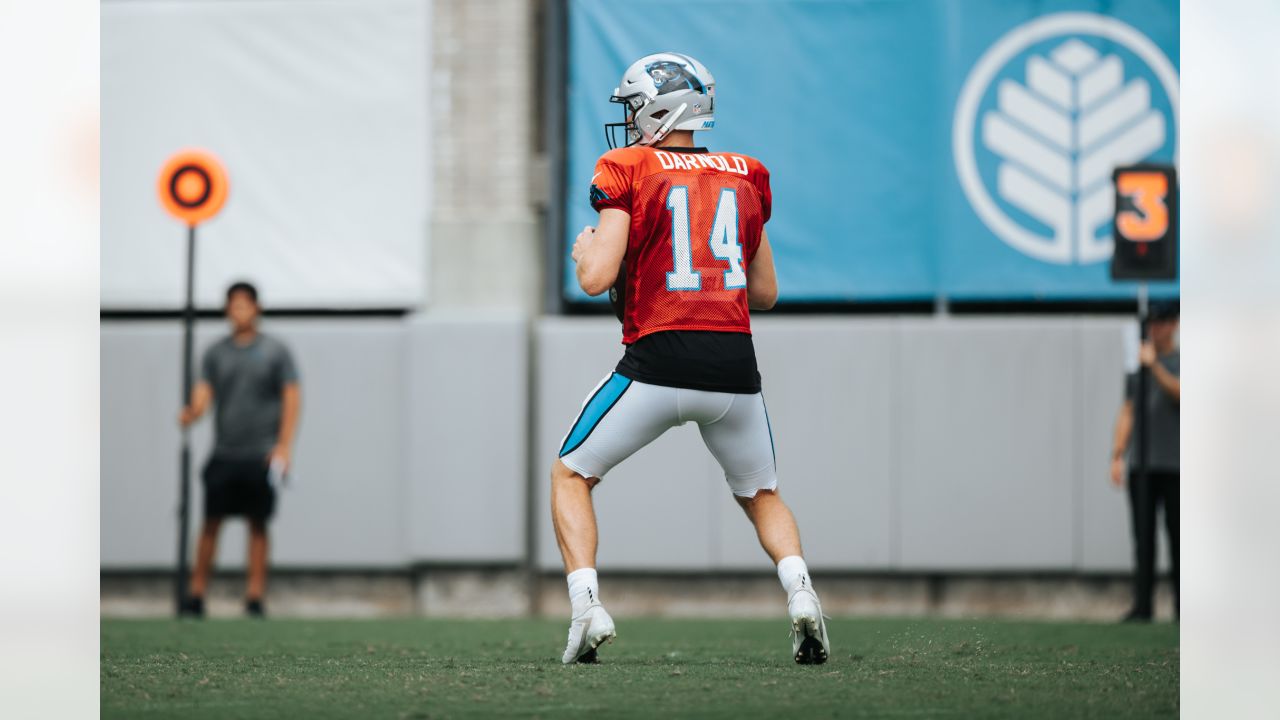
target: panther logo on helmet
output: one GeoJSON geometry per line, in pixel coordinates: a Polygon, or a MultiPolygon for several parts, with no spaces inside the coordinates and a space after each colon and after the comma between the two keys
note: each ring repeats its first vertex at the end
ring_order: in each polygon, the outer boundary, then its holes
{"type": "Polygon", "coordinates": [[[690,89],[698,92],[702,92],[702,85],[700,81],[680,64],[667,60],[647,64],[644,71],[651,77],[659,95],[682,89],[690,89]]]}

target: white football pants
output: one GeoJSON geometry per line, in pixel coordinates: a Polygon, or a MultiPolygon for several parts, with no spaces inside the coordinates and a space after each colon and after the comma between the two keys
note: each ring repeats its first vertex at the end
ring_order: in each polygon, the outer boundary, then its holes
{"type": "Polygon", "coordinates": [[[762,394],[735,394],[659,386],[638,382],[612,372],[588,395],[578,416],[560,445],[559,458],[566,466],[585,477],[603,478],[611,469],[671,428],[691,422],[697,423],[706,446],[718,461],[734,494],[743,497],[754,497],[759,490],[775,490],[777,485],[773,439],[762,394]]]}

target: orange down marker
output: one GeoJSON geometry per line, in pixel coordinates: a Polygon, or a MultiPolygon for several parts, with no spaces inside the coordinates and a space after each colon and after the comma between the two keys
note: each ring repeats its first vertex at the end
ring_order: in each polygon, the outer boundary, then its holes
{"type": "Polygon", "coordinates": [[[215,155],[204,150],[188,149],[179,152],[169,158],[161,169],[156,188],[162,205],[168,213],[189,226],[193,227],[212,218],[221,210],[228,194],[228,182],[225,168],[215,155]]]}

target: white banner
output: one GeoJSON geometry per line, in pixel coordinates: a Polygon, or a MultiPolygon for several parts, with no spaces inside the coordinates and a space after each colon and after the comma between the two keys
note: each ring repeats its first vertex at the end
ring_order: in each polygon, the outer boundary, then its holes
{"type": "Polygon", "coordinates": [[[424,301],[430,180],[428,129],[429,4],[423,0],[261,0],[234,2],[148,0],[102,4],[102,197],[101,299],[104,309],[174,309],[183,303],[186,229],[162,210],[156,192],[157,175],[167,156],[185,147],[202,147],[221,157],[230,178],[230,192],[223,212],[198,230],[196,296],[199,307],[221,307],[224,288],[238,278],[257,283],[267,308],[357,308],[417,306],[424,301]]]}

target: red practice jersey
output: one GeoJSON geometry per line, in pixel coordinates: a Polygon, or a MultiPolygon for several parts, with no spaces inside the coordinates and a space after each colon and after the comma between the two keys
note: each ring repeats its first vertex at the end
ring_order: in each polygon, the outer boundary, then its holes
{"type": "Polygon", "coordinates": [[[609,151],[597,161],[591,188],[591,204],[598,211],[612,207],[630,213],[630,228],[625,259],[626,306],[623,321],[623,343],[630,344],[650,333],[673,330],[695,330],[751,333],[745,271],[758,251],[764,225],[772,213],[768,170],[756,159],[742,154],[633,146],[609,151]]]}

